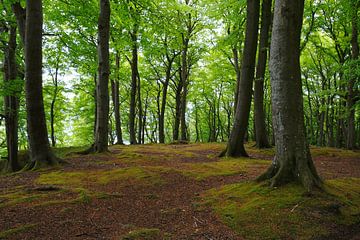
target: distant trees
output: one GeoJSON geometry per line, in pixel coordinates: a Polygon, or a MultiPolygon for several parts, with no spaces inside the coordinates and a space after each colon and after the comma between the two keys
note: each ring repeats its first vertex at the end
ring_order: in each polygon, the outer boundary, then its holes
{"type": "MultiPolygon", "coordinates": [[[[267,65],[271,24],[271,0],[227,1],[193,0],[185,1],[168,0],[145,1],[108,0],[111,5],[108,48],[108,70],[100,43],[97,13],[101,11],[99,2],[80,0],[56,1],[44,0],[43,52],[44,56],[44,101],[48,132],[41,134],[51,140],[51,146],[83,145],[98,144],[98,149],[104,149],[108,144],[185,142],[192,141],[203,142],[230,141],[226,152],[230,156],[247,156],[243,141],[256,141],[257,148],[267,147],[274,142],[274,131],[271,110],[269,71],[267,65]],[[256,14],[245,14],[254,10],[256,14]],[[111,102],[108,94],[111,88],[111,102]]],[[[303,28],[300,46],[301,75],[304,98],[304,114],[306,137],[310,144],[356,149],[360,144],[358,43],[358,1],[340,1],[326,2],[305,0],[303,28]]],[[[0,156],[7,155],[10,163],[17,149],[28,149],[25,106],[21,83],[24,54],[21,50],[25,42],[26,5],[19,1],[3,2],[0,40],[4,74],[0,77],[1,93],[1,117],[5,119],[7,131],[0,127],[0,156]],[[15,26],[19,34],[14,38],[15,26]],[[17,67],[17,78],[13,71],[17,67]],[[12,88],[13,83],[19,86],[12,88]],[[17,130],[18,142],[15,135],[17,130]]]]}

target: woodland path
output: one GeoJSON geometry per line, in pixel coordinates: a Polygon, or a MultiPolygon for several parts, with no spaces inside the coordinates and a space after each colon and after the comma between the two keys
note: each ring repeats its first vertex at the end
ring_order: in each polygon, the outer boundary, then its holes
{"type": "MultiPolygon", "coordinates": [[[[252,180],[268,167],[274,150],[264,150],[260,151],[248,146],[249,152],[253,159],[242,161],[238,164],[235,159],[221,160],[216,156],[224,146],[223,144],[190,144],[183,145],[111,146],[110,153],[84,156],[72,155],[67,156],[69,164],[60,168],[37,172],[27,172],[9,176],[0,176],[0,232],[13,229],[13,233],[7,235],[6,239],[241,239],[235,232],[225,225],[211,209],[201,202],[201,194],[207,190],[231,183],[252,180]]],[[[341,157],[338,151],[330,149],[318,149],[313,153],[316,165],[322,177],[327,179],[343,177],[360,177],[359,159],[352,156],[341,157]]]]}

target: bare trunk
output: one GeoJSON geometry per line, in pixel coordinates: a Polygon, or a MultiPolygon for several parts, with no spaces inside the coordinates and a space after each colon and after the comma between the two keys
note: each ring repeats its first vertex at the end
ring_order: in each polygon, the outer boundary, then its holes
{"type": "Polygon", "coordinates": [[[130,144],[135,144],[137,143],[136,138],[135,123],[136,105],[137,85],[138,79],[137,80],[138,64],[138,57],[137,36],[137,26],[135,23],[133,33],[131,34],[132,44],[133,44],[132,51],[131,71],[132,71],[131,83],[130,102],[129,124],[130,140],[130,144]]]}
{"type": "Polygon", "coordinates": [[[100,0],[100,12],[98,24],[98,60],[99,64],[98,69],[97,94],[97,118],[95,138],[94,149],[95,152],[104,152],[108,150],[108,133],[109,111],[109,89],[108,89],[110,69],[109,64],[109,48],[110,26],[110,4],[109,0],[100,0]]]}
{"type": "Polygon", "coordinates": [[[249,118],[252,93],[252,88],[254,76],[255,62],[257,46],[260,0],[247,0],[247,18],[245,42],[244,51],[244,55],[241,66],[241,76],[237,106],[234,123],[227,147],[226,155],[234,157],[237,156],[248,156],[244,147],[244,139],[247,129],[249,118]]]}
{"type": "MultiPolygon", "coordinates": [[[[356,147],[355,114],[355,98],[357,94],[356,85],[355,86],[356,78],[352,75],[348,85],[347,110],[348,114],[347,125],[347,138],[346,145],[347,149],[353,149],[356,147]]],[[[352,36],[351,40],[352,52],[352,59],[356,61],[359,57],[359,53],[358,32],[358,11],[360,3],[356,1],[352,1],[352,36]]]]}
{"type": "MultiPolygon", "coordinates": [[[[19,105],[18,90],[12,90],[9,95],[5,96],[5,116],[6,136],[7,146],[8,160],[4,171],[9,172],[14,172],[19,170],[20,168],[18,161],[18,111],[19,105]]],[[[8,45],[6,49],[4,67],[4,82],[11,84],[11,81],[15,81],[17,78],[16,51],[17,44],[16,41],[16,26],[10,26],[9,39],[8,45]]]]}
{"type": "Polygon", "coordinates": [[[112,99],[114,107],[115,126],[116,128],[116,138],[117,140],[116,144],[123,144],[122,134],[121,125],[120,106],[119,91],[119,84],[120,72],[119,74],[120,68],[120,57],[118,52],[117,52],[115,57],[116,65],[116,73],[115,80],[112,80],[111,83],[112,95],[112,99]]]}
{"type": "Polygon", "coordinates": [[[282,0],[276,0],[271,46],[270,63],[273,120],[276,148],[276,155],[272,164],[268,171],[259,178],[260,180],[267,179],[271,179],[271,186],[277,186],[291,182],[300,182],[309,192],[315,187],[321,188],[322,184],[314,166],[306,139],[305,133],[301,78],[300,67],[300,38],[304,5],[304,0],[296,0],[292,1],[282,0]]]}
{"type": "Polygon", "coordinates": [[[258,61],[256,69],[254,100],[255,120],[256,146],[259,148],[269,148],[270,146],[267,136],[266,126],[265,122],[264,103],[264,82],[266,66],[268,49],[269,45],[269,32],[271,21],[271,8],[272,0],[263,0],[262,6],[261,23],[261,27],[259,45],[258,61]]]}
{"type": "Polygon", "coordinates": [[[26,68],[25,73],[26,85],[25,83],[26,95],[26,103],[27,115],[28,133],[30,152],[30,157],[31,163],[28,168],[37,168],[48,165],[54,165],[58,163],[51,150],[49,144],[48,134],[46,124],[43,100],[42,87],[42,26],[43,22],[42,5],[42,0],[27,0],[26,17],[25,56],[25,62],[26,68]]]}

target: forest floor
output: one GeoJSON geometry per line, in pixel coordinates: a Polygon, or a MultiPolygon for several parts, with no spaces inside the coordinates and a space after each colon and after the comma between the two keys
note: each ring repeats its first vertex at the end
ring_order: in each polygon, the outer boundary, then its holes
{"type": "MultiPolygon", "coordinates": [[[[222,144],[189,144],[180,145],[110,146],[110,153],[86,155],[66,154],[65,158],[70,164],[51,169],[0,176],[0,239],[158,239],[333,239],[360,239],[360,152],[348,151],[330,148],[312,148],[312,153],[316,166],[326,185],[327,194],[322,193],[310,195],[297,186],[288,186],[277,189],[270,189],[267,185],[250,182],[269,167],[274,154],[273,149],[257,150],[248,143],[247,149],[252,158],[228,158],[220,159],[216,156],[226,146],[222,144]]],[[[62,149],[61,156],[71,150],[62,149]]]]}

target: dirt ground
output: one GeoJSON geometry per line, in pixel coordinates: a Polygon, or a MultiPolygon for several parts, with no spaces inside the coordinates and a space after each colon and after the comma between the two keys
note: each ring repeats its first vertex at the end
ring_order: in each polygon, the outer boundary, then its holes
{"type": "MultiPolygon", "coordinates": [[[[0,239],[185,239],[242,239],[237,233],[224,224],[211,209],[197,206],[200,194],[207,190],[231,183],[253,180],[268,167],[273,154],[270,150],[263,152],[250,148],[249,152],[252,158],[244,165],[236,165],[233,159],[231,168],[221,162],[217,155],[224,146],[223,144],[192,144],[184,145],[111,146],[110,153],[83,156],[73,155],[67,157],[68,164],[59,168],[36,172],[27,172],[0,177],[0,233],[0,239]],[[123,168],[127,172],[118,172],[123,168]],[[250,164],[253,159],[256,163],[250,164]],[[141,177],[135,175],[140,173],[141,177]]],[[[348,177],[360,178],[360,160],[357,155],[344,156],[324,150],[323,152],[313,154],[316,166],[321,176],[325,179],[348,177]]],[[[360,239],[359,235],[355,232],[350,236],[354,239],[360,239]]]]}

